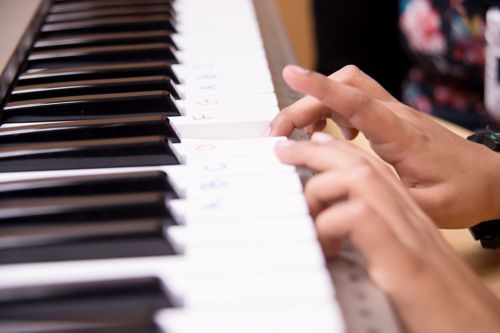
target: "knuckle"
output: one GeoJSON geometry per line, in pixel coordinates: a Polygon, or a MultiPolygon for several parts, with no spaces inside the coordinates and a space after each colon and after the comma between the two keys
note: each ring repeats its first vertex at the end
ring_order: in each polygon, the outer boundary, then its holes
{"type": "Polygon", "coordinates": [[[376,173],[374,169],[368,161],[362,158],[358,158],[359,162],[355,169],[353,171],[354,177],[357,182],[366,183],[372,180],[376,177],[376,173]]]}
{"type": "Polygon", "coordinates": [[[351,120],[356,117],[356,116],[360,110],[370,110],[373,106],[373,100],[367,95],[360,91],[357,91],[350,96],[350,103],[351,107],[347,108],[343,114],[345,118],[351,120]]]}
{"type": "Polygon", "coordinates": [[[354,205],[352,211],[353,223],[361,223],[366,220],[366,218],[372,215],[371,209],[369,205],[364,201],[360,200],[354,205]]]}
{"type": "Polygon", "coordinates": [[[360,68],[355,65],[351,64],[342,68],[342,73],[344,77],[343,81],[346,83],[350,83],[354,82],[360,77],[362,72],[360,68]]]}
{"type": "Polygon", "coordinates": [[[319,177],[317,176],[310,178],[309,180],[306,184],[304,188],[304,193],[309,197],[314,197],[316,196],[318,191],[322,188],[323,184],[323,183],[319,177]]]}

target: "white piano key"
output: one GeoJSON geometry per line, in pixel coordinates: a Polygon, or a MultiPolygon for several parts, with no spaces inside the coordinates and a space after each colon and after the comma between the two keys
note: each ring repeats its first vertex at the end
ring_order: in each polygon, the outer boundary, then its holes
{"type": "Polygon", "coordinates": [[[344,332],[345,328],[338,307],[330,302],[315,305],[307,304],[303,305],[293,304],[286,306],[262,306],[253,308],[233,309],[228,308],[223,311],[212,310],[198,311],[166,310],[158,314],[156,320],[162,328],[171,333],[194,333],[202,331],[215,331],[219,333],[301,333],[305,332],[312,333],[321,333],[344,332]]]}
{"type": "Polygon", "coordinates": [[[291,172],[295,170],[295,167],[283,164],[273,155],[268,154],[266,155],[254,155],[234,157],[215,157],[191,158],[188,165],[168,166],[140,167],[114,168],[92,169],[61,170],[55,171],[19,172],[0,173],[0,182],[52,177],[69,177],[83,175],[108,174],[122,172],[129,172],[152,171],[162,170],[174,179],[177,177],[195,177],[219,175],[239,175],[266,174],[272,172],[291,172]]]}
{"type": "Polygon", "coordinates": [[[263,193],[270,194],[281,194],[302,193],[302,184],[297,173],[293,172],[288,173],[274,173],[254,175],[230,176],[177,178],[173,181],[185,195],[185,198],[191,199],[206,198],[212,198],[216,196],[228,197],[235,196],[256,196],[263,193]]]}
{"type": "Polygon", "coordinates": [[[188,164],[184,166],[168,166],[163,169],[174,178],[210,176],[219,175],[253,175],[283,172],[293,172],[296,170],[294,166],[286,165],[280,162],[275,155],[249,155],[248,156],[230,157],[207,157],[199,158],[191,157],[188,164]]]}
{"type": "Polygon", "coordinates": [[[223,49],[231,47],[241,48],[243,47],[254,48],[262,48],[263,44],[260,36],[256,35],[248,36],[244,39],[237,35],[224,35],[224,39],[207,39],[206,36],[196,36],[190,37],[174,34],[172,38],[177,47],[182,50],[202,49],[206,49],[210,50],[215,49],[223,49]]]}
{"type": "Polygon", "coordinates": [[[191,80],[219,80],[219,82],[223,82],[227,79],[239,79],[247,77],[262,77],[271,78],[267,62],[260,61],[256,62],[246,63],[243,67],[240,62],[238,65],[233,62],[219,63],[206,61],[188,64],[178,64],[172,65],[172,69],[183,83],[189,82],[191,80]]]}
{"type": "Polygon", "coordinates": [[[250,274],[246,276],[220,276],[216,278],[193,278],[169,279],[167,282],[169,289],[182,298],[183,310],[187,312],[209,310],[216,308],[233,308],[257,306],[264,304],[267,306],[272,305],[285,306],[289,304],[308,304],[329,303],[334,296],[334,292],[329,285],[329,278],[324,270],[317,269],[306,272],[299,272],[287,276],[278,272],[264,275],[250,274]]]}
{"type": "Polygon", "coordinates": [[[276,111],[252,110],[255,112],[243,112],[237,109],[231,110],[216,110],[197,113],[193,112],[185,116],[169,118],[171,124],[179,134],[181,142],[186,139],[237,139],[263,137],[267,135],[266,130],[269,125],[276,115],[276,111]]]}
{"type": "Polygon", "coordinates": [[[184,255],[162,257],[164,256],[136,258],[88,260],[44,263],[2,265],[0,272],[0,289],[6,289],[32,285],[99,280],[107,280],[145,276],[158,276],[167,280],[171,279],[189,277],[206,278],[224,276],[253,274],[262,275],[276,273],[290,274],[324,268],[325,261],[317,242],[302,243],[300,247],[295,244],[268,244],[264,243],[257,247],[249,247],[245,245],[237,245],[229,247],[208,247],[196,249],[188,249],[184,255]]]}
{"type": "Polygon", "coordinates": [[[172,238],[188,247],[225,247],[244,244],[253,245],[265,243],[271,244],[276,243],[291,243],[300,244],[304,242],[309,242],[316,241],[316,234],[313,222],[309,216],[306,215],[301,217],[297,216],[289,218],[264,218],[240,220],[236,219],[226,219],[208,220],[210,219],[191,220],[188,224],[181,226],[173,226],[168,228],[168,232],[172,238]]]}
{"type": "Polygon", "coordinates": [[[194,111],[215,108],[261,107],[277,106],[278,104],[275,94],[271,93],[264,94],[246,94],[238,95],[240,94],[224,95],[207,95],[205,96],[201,95],[189,100],[180,100],[176,101],[177,104],[182,113],[186,113],[190,111],[194,111]]]}
{"type": "Polygon", "coordinates": [[[234,61],[237,58],[239,63],[253,62],[259,64],[263,64],[267,63],[266,56],[264,52],[259,50],[250,52],[238,51],[237,49],[236,51],[223,54],[203,54],[203,52],[192,54],[185,53],[181,51],[176,51],[175,54],[177,58],[181,64],[206,63],[221,63],[234,61]]]}
{"type": "Polygon", "coordinates": [[[232,156],[233,157],[249,155],[274,155],[274,149],[277,143],[288,139],[285,137],[261,137],[263,138],[245,139],[221,140],[212,139],[210,140],[185,140],[181,143],[173,144],[173,148],[185,159],[187,164],[189,164],[189,159],[191,158],[232,156]]]}
{"type": "Polygon", "coordinates": [[[271,78],[265,79],[261,78],[257,79],[252,78],[246,79],[240,77],[236,80],[214,81],[210,82],[204,81],[192,81],[187,84],[176,85],[175,87],[178,91],[182,99],[192,99],[197,97],[200,95],[207,95],[212,94],[216,95],[237,94],[241,95],[244,94],[251,94],[270,93],[274,92],[274,88],[271,78]]]}
{"type": "Polygon", "coordinates": [[[241,198],[223,198],[203,199],[181,200],[173,200],[168,202],[169,207],[178,219],[187,223],[192,219],[198,219],[202,218],[215,219],[237,218],[246,216],[258,218],[259,217],[274,217],[301,216],[308,213],[308,207],[302,194],[290,194],[275,196],[262,194],[258,197],[246,197],[242,200],[241,198]]]}

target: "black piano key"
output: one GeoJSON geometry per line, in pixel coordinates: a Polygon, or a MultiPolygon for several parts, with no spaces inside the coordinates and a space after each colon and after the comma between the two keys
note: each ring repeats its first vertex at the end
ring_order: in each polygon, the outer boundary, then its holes
{"type": "Polygon", "coordinates": [[[6,182],[0,183],[0,200],[8,200],[59,197],[98,195],[105,195],[129,193],[160,192],[171,198],[178,198],[179,196],[169,178],[163,171],[145,171],[141,172],[134,172],[90,175],[70,177],[65,177],[34,179],[6,182]]]}
{"type": "MultiPolygon", "coordinates": [[[[123,245],[125,241],[132,243],[138,240],[142,241],[149,238],[153,241],[157,239],[163,242],[164,229],[170,225],[170,221],[158,219],[137,219],[133,220],[92,221],[69,223],[40,223],[38,226],[18,224],[10,227],[1,227],[2,232],[0,235],[0,253],[4,256],[4,250],[54,246],[63,244],[81,247],[82,243],[86,244],[97,243],[102,240],[112,247],[120,240],[123,245]]],[[[132,253],[148,253],[145,247],[133,249],[135,247],[130,246],[132,253]]],[[[158,253],[171,254],[173,249],[167,248],[168,242],[164,247],[164,251],[158,253]]],[[[110,255],[110,251],[105,251],[101,254],[105,256],[110,255]]],[[[50,260],[51,256],[39,256],[46,260],[50,260]]]]}
{"type": "Polygon", "coordinates": [[[35,226],[60,223],[65,224],[71,224],[81,222],[87,223],[92,222],[136,219],[155,218],[161,218],[173,225],[178,224],[166,205],[167,196],[162,193],[140,193],[138,194],[123,194],[84,196],[61,198],[8,200],[0,201],[0,230],[7,228],[35,226]]]}
{"type": "Polygon", "coordinates": [[[177,84],[181,83],[179,79],[172,70],[171,64],[163,61],[143,61],[145,62],[133,63],[98,65],[82,66],[47,69],[34,69],[20,75],[18,79],[17,86],[40,84],[69,81],[112,78],[146,76],[167,76],[177,84]]]}
{"type": "Polygon", "coordinates": [[[82,0],[84,1],[74,1],[66,3],[62,3],[56,2],[50,9],[50,13],[65,13],[69,12],[91,10],[103,8],[117,8],[124,6],[145,5],[171,5],[172,0],[108,0],[88,1],[82,0]]]}
{"type": "Polygon", "coordinates": [[[48,123],[20,126],[0,128],[0,146],[15,145],[23,145],[33,143],[80,140],[90,140],[133,137],[159,135],[167,137],[169,141],[175,143],[180,142],[178,134],[172,127],[167,117],[159,115],[151,116],[138,116],[122,118],[112,118],[48,123]]]}
{"type": "Polygon", "coordinates": [[[28,57],[28,68],[57,68],[69,66],[73,64],[81,65],[86,64],[92,64],[137,61],[164,60],[174,63],[178,62],[174,54],[172,45],[165,43],[149,43],[145,44],[118,45],[106,46],[96,46],[75,48],[65,49],[67,48],[44,51],[34,51],[28,57]]]}
{"type": "Polygon", "coordinates": [[[4,122],[32,122],[55,121],[77,120],[128,116],[133,115],[158,114],[168,116],[179,116],[180,112],[170,94],[165,91],[147,91],[143,92],[138,92],[103,94],[71,96],[10,102],[6,104],[1,112],[1,120],[4,122]]]}
{"type": "Polygon", "coordinates": [[[41,36],[43,37],[85,33],[99,33],[120,32],[129,31],[152,30],[156,30],[160,29],[175,32],[173,15],[167,14],[157,14],[155,15],[141,15],[87,19],[56,23],[50,23],[44,24],[41,28],[41,36]]]}
{"type": "Polygon", "coordinates": [[[0,265],[11,264],[81,260],[161,256],[174,256],[182,253],[182,248],[178,248],[167,235],[165,230],[169,222],[158,219],[148,220],[91,221],[84,223],[70,223],[63,224],[51,223],[34,227],[26,227],[22,225],[18,227],[1,228],[0,241],[0,265]]]}
{"type": "Polygon", "coordinates": [[[168,91],[174,98],[179,99],[180,95],[169,77],[165,76],[147,76],[145,77],[134,77],[124,78],[102,79],[62,82],[41,84],[16,87],[11,93],[9,100],[11,102],[26,100],[71,96],[99,94],[131,92],[156,91],[168,91]]]}
{"type": "Polygon", "coordinates": [[[59,322],[49,325],[42,323],[33,322],[29,320],[25,321],[6,321],[0,319],[0,325],[2,328],[2,333],[166,333],[163,329],[151,322],[138,322],[110,324],[108,323],[89,323],[87,322],[78,324],[72,323],[65,325],[59,322]]]}
{"type": "Polygon", "coordinates": [[[0,320],[14,320],[39,322],[41,324],[56,321],[65,323],[107,324],[111,325],[144,322],[151,322],[156,312],[162,309],[178,307],[178,302],[160,280],[154,277],[120,279],[33,286],[14,288],[7,290],[0,290],[0,320]]]}
{"type": "Polygon", "coordinates": [[[177,165],[181,162],[166,138],[162,136],[151,136],[147,137],[78,141],[69,141],[4,147],[0,147],[0,172],[36,171],[74,169],[119,167],[140,166],[177,165]]]}
{"type": "Polygon", "coordinates": [[[46,49],[61,48],[98,46],[107,45],[107,46],[116,45],[148,43],[165,43],[170,44],[173,48],[177,49],[177,48],[169,32],[162,30],[150,30],[152,31],[131,32],[109,33],[74,35],[60,37],[46,38],[39,38],[34,44],[34,50],[37,51],[46,49]]]}
{"type": "Polygon", "coordinates": [[[167,3],[148,5],[139,5],[137,3],[133,6],[127,6],[106,8],[96,8],[84,10],[48,15],[45,22],[51,23],[86,19],[119,16],[154,14],[172,14],[174,10],[171,4],[167,3]]]}

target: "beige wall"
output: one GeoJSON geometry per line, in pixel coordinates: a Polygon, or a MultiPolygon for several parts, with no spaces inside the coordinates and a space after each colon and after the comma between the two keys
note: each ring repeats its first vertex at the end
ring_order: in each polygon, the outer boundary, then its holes
{"type": "Polygon", "coordinates": [[[299,64],[305,67],[312,68],[314,65],[314,44],[312,18],[311,0],[276,0],[277,3],[280,10],[292,44],[297,56],[299,64]]]}

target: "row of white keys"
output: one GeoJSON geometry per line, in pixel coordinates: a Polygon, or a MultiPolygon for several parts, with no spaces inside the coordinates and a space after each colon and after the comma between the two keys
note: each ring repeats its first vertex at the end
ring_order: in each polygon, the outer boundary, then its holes
{"type": "MultiPolygon", "coordinates": [[[[298,181],[284,166],[267,162],[274,166],[267,172],[259,163],[259,158],[270,160],[276,139],[242,140],[186,140],[184,134],[183,143],[174,145],[187,162],[185,167],[170,167],[170,174],[179,174],[175,180],[186,193],[187,200],[178,200],[167,203],[187,225],[165,231],[185,247],[185,255],[176,257],[103,260],[74,263],[45,264],[20,267],[2,267],[0,282],[5,286],[26,283],[30,280],[36,283],[134,276],[153,275],[162,277],[167,285],[172,284],[174,290],[178,289],[186,304],[182,310],[161,312],[158,316],[158,323],[174,332],[193,332],[201,329],[220,332],[271,331],[302,331],[335,332],[339,322],[335,320],[336,310],[320,250],[317,243],[304,199],[298,188],[298,181]],[[215,197],[206,198],[198,188],[217,179],[202,175],[201,167],[208,158],[214,162],[209,169],[217,170],[228,161],[244,160],[255,155],[253,163],[237,169],[224,181],[234,181],[233,190],[241,193],[221,193],[215,197]],[[282,183],[290,181],[289,193],[263,195],[265,189],[258,194],[249,174],[259,173],[264,180],[278,168],[284,168],[279,172],[282,183]],[[188,174],[193,165],[200,165],[200,177],[196,179],[188,174]],[[38,273],[35,278],[19,273],[19,269],[38,273]],[[265,311],[257,303],[267,304],[265,311]],[[287,229],[287,221],[292,221],[287,229]]],[[[186,116],[206,116],[208,111],[222,115],[225,108],[235,112],[248,109],[249,103],[254,103],[255,108],[276,106],[275,96],[259,91],[251,92],[258,84],[236,87],[247,77],[265,78],[267,83],[271,82],[267,65],[262,49],[246,52],[247,46],[240,44],[240,49],[217,56],[216,47],[207,56],[200,45],[190,49],[187,42],[179,53],[187,63],[175,67],[183,82],[187,101],[180,103],[186,116]],[[195,87],[202,88],[204,83],[219,85],[218,93],[197,92],[195,87]],[[249,64],[243,70],[241,64],[249,64]]],[[[175,5],[179,12],[181,39],[188,41],[231,38],[258,39],[256,29],[249,25],[241,29],[239,22],[249,22],[254,19],[250,0],[223,0],[210,2],[190,0],[178,0],[175,5]],[[241,19],[225,19],[216,13],[217,8],[241,19]],[[215,18],[219,23],[211,28],[211,21],[198,20],[204,15],[215,18]]],[[[185,118],[179,118],[176,125],[181,133],[191,126],[185,118]]],[[[244,122],[228,114],[225,127],[244,122]]],[[[278,186],[279,181],[268,185],[278,186]]]]}
{"type": "MultiPolygon", "coordinates": [[[[226,107],[235,108],[252,106],[256,107],[277,106],[277,102],[268,68],[265,51],[261,41],[258,25],[253,14],[253,8],[251,2],[243,1],[229,2],[225,1],[203,2],[181,1],[175,3],[179,33],[174,37],[180,41],[186,41],[177,55],[182,63],[194,65],[203,63],[210,65],[223,66],[228,63],[241,64],[230,71],[232,78],[227,75],[224,80],[208,80],[195,82],[186,80],[178,88],[182,96],[188,98],[179,102],[180,109],[185,113],[195,110],[217,109],[226,107]],[[213,40],[224,41],[228,47],[219,47],[210,47],[213,40]],[[216,8],[231,12],[232,15],[211,15],[217,12],[216,8]],[[251,42],[234,45],[230,41],[236,39],[251,42]],[[251,70],[242,69],[246,64],[250,64],[251,70]]],[[[217,76],[220,70],[214,69],[213,74],[217,76]]]]}
{"type": "MultiPolygon", "coordinates": [[[[326,274],[323,265],[310,274],[309,281],[291,281],[290,275],[277,274],[272,277],[268,272],[262,277],[261,284],[255,282],[253,275],[247,280],[231,276],[220,283],[221,287],[215,287],[213,283],[202,284],[196,288],[191,284],[186,292],[187,295],[194,295],[187,303],[187,308],[173,313],[169,311],[158,319],[166,328],[178,332],[193,332],[203,329],[217,327],[219,332],[265,332],[269,331],[298,332],[308,331],[333,332],[342,330],[342,323],[337,306],[333,302],[332,293],[324,290],[331,283],[325,279],[326,274]],[[229,295],[236,295],[240,302],[235,301],[233,309],[244,303],[244,310],[231,312],[226,305],[224,312],[209,310],[219,298],[224,302],[229,295]],[[208,297],[209,301],[198,309],[198,302],[203,304],[204,291],[215,289],[215,293],[208,297]],[[294,289],[306,290],[305,294],[311,297],[308,302],[299,292],[293,293],[294,289]],[[259,302],[258,297],[263,292],[267,293],[270,300],[259,302]],[[314,309],[309,318],[304,319],[304,312],[314,309]],[[313,291],[315,286],[320,290],[317,294],[313,291]],[[262,304],[266,304],[267,308],[262,312],[262,304]],[[294,311],[300,312],[300,316],[294,316],[294,311]],[[315,278],[322,281],[312,282],[315,278]],[[282,325],[285,320],[289,325],[282,325]],[[308,290],[307,286],[315,285],[308,290]],[[252,309],[251,304],[257,305],[252,309]]],[[[196,38],[206,34],[206,28],[210,26],[209,34],[220,34],[219,39],[229,41],[240,39],[253,41],[252,37],[258,29],[254,16],[251,24],[246,20],[250,15],[244,13],[252,13],[251,1],[220,1],[215,4],[193,0],[182,0],[176,3],[185,9],[179,11],[182,23],[179,29],[184,37],[205,46],[204,52],[215,58],[219,56],[224,59],[225,54],[232,54],[243,67],[247,64],[260,64],[260,53],[265,54],[261,43],[254,43],[256,52],[247,52],[247,45],[235,43],[236,51],[230,52],[225,47],[211,48],[210,42],[202,42],[196,38]],[[225,20],[216,14],[217,9],[231,11],[231,18],[225,20]],[[239,29],[223,35],[222,32],[245,24],[245,29],[239,29]],[[184,11],[190,15],[181,15],[184,11]]],[[[284,195],[272,196],[274,186],[269,180],[269,187],[261,188],[260,193],[264,192],[269,188],[268,196],[247,200],[239,198],[214,198],[196,199],[192,193],[187,195],[188,200],[176,200],[169,203],[170,207],[182,218],[188,222],[185,231],[185,242],[193,248],[204,241],[195,242],[197,232],[209,234],[210,220],[231,220],[238,221],[243,215],[257,222],[262,211],[269,220],[282,218],[284,212],[289,213],[291,217],[309,213],[301,195],[295,197],[284,195]],[[188,221],[205,221],[204,229],[195,227],[188,221]]],[[[235,229],[227,231],[226,237],[245,242],[238,237],[242,235],[258,240],[263,230],[269,230],[275,242],[286,242],[294,232],[292,227],[288,236],[282,236],[287,229],[286,225],[281,225],[274,220],[264,229],[251,225],[249,229],[244,229],[239,232],[235,229]]],[[[192,179],[186,189],[194,182],[195,194],[204,196],[207,189],[201,190],[198,182],[192,179]]],[[[263,94],[237,97],[238,101],[247,100],[258,101],[263,94]]],[[[209,144],[203,149],[194,152],[195,157],[206,153],[213,153],[209,144]]],[[[193,159],[184,145],[183,153],[188,155],[187,160],[193,159]]],[[[251,91],[253,85],[249,84],[244,88],[246,92],[251,91]]],[[[224,84],[214,84],[214,88],[224,89],[224,84]]],[[[259,71],[268,72],[267,66],[262,66],[259,71]]],[[[187,44],[182,44],[186,49],[185,55],[189,53],[187,44]]],[[[197,96],[195,92],[184,96],[197,96]]],[[[237,88],[225,91],[238,92],[237,88]]],[[[284,175],[283,182],[290,181],[284,175]]],[[[215,188],[222,183],[214,182],[215,188]]],[[[225,86],[234,84],[230,80],[225,86]]],[[[259,176],[265,180],[271,177],[259,176]]],[[[297,242],[295,246],[300,247],[301,242],[297,242]]],[[[198,61],[195,56],[191,60],[198,61]]],[[[220,244],[226,243],[221,239],[220,244]]],[[[181,91],[185,88],[180,86],[181,91]]]]}

